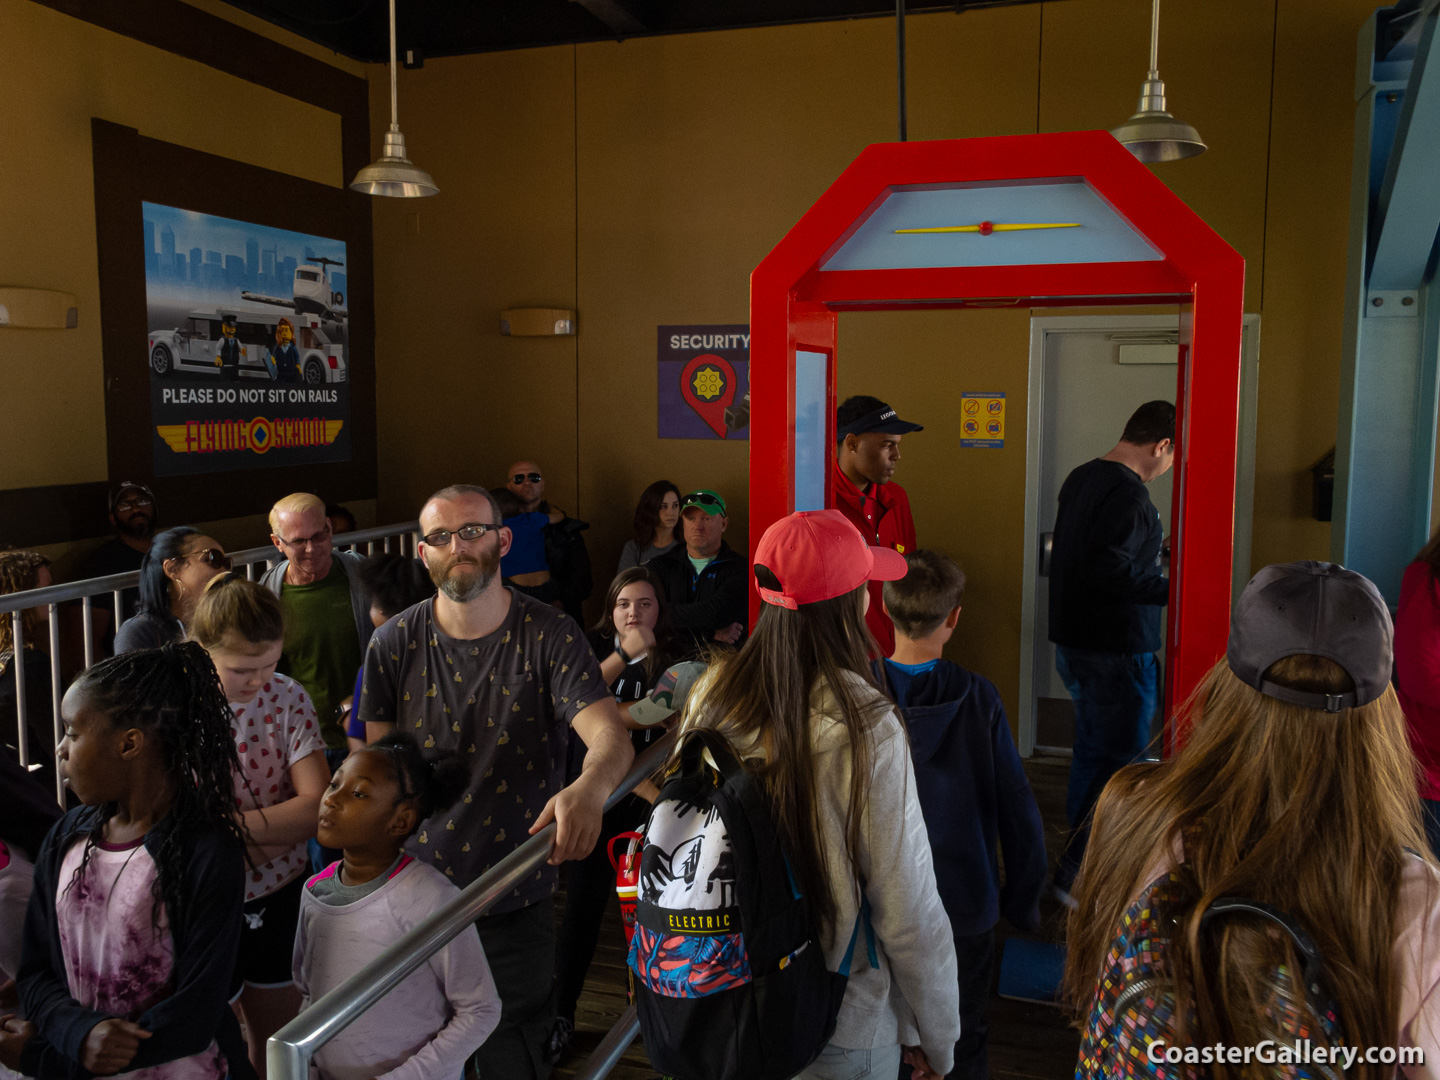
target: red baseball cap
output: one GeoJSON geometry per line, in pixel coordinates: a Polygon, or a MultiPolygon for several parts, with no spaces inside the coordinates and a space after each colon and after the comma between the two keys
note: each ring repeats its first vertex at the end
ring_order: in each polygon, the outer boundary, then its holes
{"type": "Polygon", "coordinates": [[[755,555],[755,564],[769,569],[781,585],[781,592],[756,585],[761,597],[766,603],[791,609],[845,595],[869,580],[895,580],[904,576],[909,568],[903,556],[892,549],[868,546],[860,532],[838,509],[797,512],[772,524],[763,535],[755,555]]]}

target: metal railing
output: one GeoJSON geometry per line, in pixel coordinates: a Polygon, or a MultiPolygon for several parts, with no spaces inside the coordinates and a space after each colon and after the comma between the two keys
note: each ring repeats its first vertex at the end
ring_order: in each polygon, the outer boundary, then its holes
{"type": "MultiPolygon", "coordinates": [[[[35,768],[27,723],[23,611],[39,606],[47,609],[53,735],[55,744],[48,750],[52,758],[64,732],[61,711],[62,686],[59,605],[79,601],[82,607],[84,667],[95,663],[92,598],[112,592],[114,629],[118,630],[123,608],[122,592],[138,585],[139,571],[128,572],[0,595],[0,618],[10,616],[15,652],[11,663],[16,686],[16,747],[21,765],[28,769],[35,768]]],[[[413,521],[336,535],[333,542],[336,549],[375,554],[378,543],[383,551],[415,554],[418,540],[418,522],[413,521]]],[[[280,559],[280,553],[271,545],[229,553],[233,565],[244,568],[248,579],[257,580],[280,559]]],[[[56,798],[64,805],[64,789],[56,770],[56,798]]]]}
{"type": "MultiPolygon", "coordinates": [[[[354,975],[309,1006],[268,1040],[266,1057],[269,1080],[308,1080],[311,1060],[318,1049],[339,1034],[469,926],[548,859],[556,824],[552,822],[460,892],[450,903],[421,922],[354,975]]],[[[630,1007],[595,1050],[576,1080],[600,1080],[607,1075],[640,1030],[634,1007],[630,1007]]],[[[667,733],[635,760],[630,772],[605,803],[607,811],[659,769],[674,743],[675,732],[667,733]]]]}

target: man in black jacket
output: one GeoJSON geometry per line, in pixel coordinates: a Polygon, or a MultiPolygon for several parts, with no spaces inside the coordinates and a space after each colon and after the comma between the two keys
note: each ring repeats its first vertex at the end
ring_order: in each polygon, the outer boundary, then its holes
{"type": "Polygon", "coordinates": [[[514,462],[507,471],[506,487],[519,499],[525,513],[540,512],[549,515],[550,522],[544,529],[545,557],[552,579],[559,584],[559,600],[564,610],[581,626],[586,625],[583,615],[583,604],[593,590],[592,570],[586,544],[582,533],[589,528],[588,523],[568,516],[560,509],[552,506],[545,500],[545,481],[539,466],[529,460],[514,462]]]}
{"type": "Polygon", "coordinates": [[[726,503],[716,491],[698,490],[687,495],[680,501],[684,541],[647,563],[659,578],[666,593],[670,622],[689,658],[698,656],[717,642],[739,647],[747,636],[747,562],[722,540],[728,524],[726,503]]]}
{"type": "Polygon", "coordinates": [[[1062,486],[1054,533],[1049,586],[1049,639],[1056,645],[1057,668],[1076,706],[1075,739],[1065,807],[1071,831],[1056,873],[1055,886],[1062,902],[1071,905],[1069,891],[1088,841],[1088,817],[1111,775],[1143,754],[1159,699],[1159,667],[1155,654],[1161,645],[1161,612],[1168,599],[1169,583],[1160,566],[1164,530],[1145,485],[1171,469],[1175,451],[1175,407],[1167,401],[1150,401],[1135,410],[1114,450],[1075,469],[1062,486]]]}

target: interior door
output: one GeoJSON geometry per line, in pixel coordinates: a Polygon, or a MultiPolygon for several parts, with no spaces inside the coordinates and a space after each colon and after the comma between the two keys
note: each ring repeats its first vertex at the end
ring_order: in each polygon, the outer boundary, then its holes
{"type": "MultiPolygon", "coordinates": [[[[1117,443],[1132,412],[1143,402],[1158,399],[1175,401],[1177,375],[1176,348],[1166,346],[1164,333],[1144,332],[1142,349],[1136,335],[1098,329],[1049,332],[1044,337],[1037,547],[1043,551],[1046,539],[1053,533],[1060,489],[1072,469],[1109,451],[1117,443]],[[1139,359],[1149,362],[1121,362],[1123,344],[1126,360],[1139,359]]],[[[1069,695],[1055,668],[1055,650],[1048,637],[1049,582],[1042,560],[1035,590],[1034,641],[1035,749],[1041,751],[1067,750],[1073,743],[1073,712],[1069,695]]],[[[1170,530],[1173,470],[1147,485],[1167,536],[1170,530]]]]}

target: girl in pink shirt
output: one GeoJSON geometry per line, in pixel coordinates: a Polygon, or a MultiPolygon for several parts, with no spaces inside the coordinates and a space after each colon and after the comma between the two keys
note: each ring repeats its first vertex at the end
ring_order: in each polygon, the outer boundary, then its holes
{"type": "Polygon", "coordinates": [[[245,866],[243,826],[235,814],[231,775],[239,768],[229,730],[229,710],[213,665],[198,644],[183,643],[130,652],[96,664],[77,679],[61,702],[66,733],[58,749],[59,773],[83,805],[67,813],[50,831],[36,859],[18,980],[22,1013],[34,1027],[21,1051],[20,1072],[43,1077],[125,1074],[143,1080],[239,1080],[254,1077],[235,1016],[226,1005],[239,940],[245,866]]]}
{"type": "Polygon", "coordinates": [[[211,579],[196,606],[190,624],[190,637],[205,648],[216,668],[231,710],[231,732],[241,766],[232,779],[236,803],[251,840],[240,947],[231,1002],[244,1026],[251,1061],[262,1080],[266,1075],[266,1040],[299,1012],[300,996],[294,985],[290,964],[307,861],[306,841],[315,835],[319,804],[330,777],[314,706],[301,685],[275,671],[283,647],[284,619],[280,601],[273,592],[232,571],[211,579]]]}
{"type": "Polygon", "coordinates": [[[1361,1057],[1343,1072],[1351,1080],[1440,1078],[1440,873],[1425,843],[1415,779],[1417,767],[1391,680],[1392,630],[1386,602],[1368,579],[1331,563],[1304,562],[1267,567],[1252,580],[1235,607],[1227,650],[1185,706],[1188,742],[1166,762],[1133,764],[1115,775],[1100,798],[1070,920],[1064,991],[1086,1022],[1076,1080],[1122,1075],[1182,1078],[1320,1077],[1340,1074],[1310,1063],[1264,1066],[1212,1062],[1157,1064],[1152,1049],[1244,1048],[1312,1040],[1355,1050],[1361,1057]],[[1298,985],[1305,958],[1276,920],[1214,906],[1219,898],[1240,898],[1275,909],[1319,948],[1319,993],[1298,985]],[[1399,1060],[1384,1053],[1404,1048],[1420,1049],[1424,1062],[1399,1060]]]}

